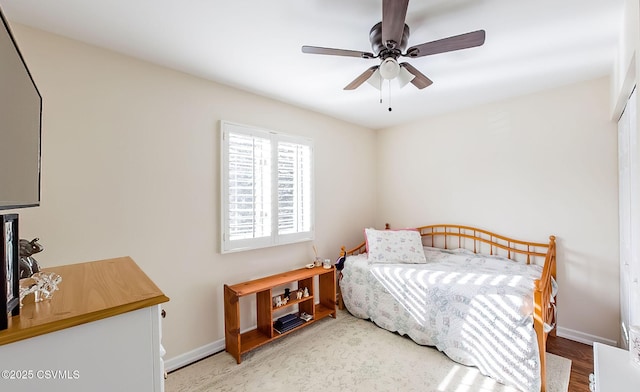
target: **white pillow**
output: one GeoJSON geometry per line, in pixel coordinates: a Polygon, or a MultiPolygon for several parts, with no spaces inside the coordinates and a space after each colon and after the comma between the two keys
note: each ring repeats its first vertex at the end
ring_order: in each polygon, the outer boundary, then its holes
{"type": "Polygon", "coordinates": [[[426,260],[420,234],[417,230],[378,230],[367,228],[365,232],[368,254],[368,261],[374,263],[426,263],[426,260]]]}

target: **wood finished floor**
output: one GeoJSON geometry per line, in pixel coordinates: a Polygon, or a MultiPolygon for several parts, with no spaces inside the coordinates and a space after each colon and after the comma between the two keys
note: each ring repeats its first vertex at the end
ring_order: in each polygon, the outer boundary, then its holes
{"type": "Polygon", "coordinates": [[[570,359],[572,362],[570,379],[568,392],[589,392],[589,374],[594,371],[593,364],[593,348],[589,345],[558,337],[549,336],[547,340],[547,352],[570,359]]]}

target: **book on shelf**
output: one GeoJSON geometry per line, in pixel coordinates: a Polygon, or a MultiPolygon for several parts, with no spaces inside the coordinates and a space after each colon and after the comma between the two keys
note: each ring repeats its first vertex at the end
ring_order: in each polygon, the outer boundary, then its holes
{"type": "Polygon", "coordinates": [[[295,320],[299,318],[295,315],[296,314],[291,313],[278,318],[276,322],[285,323],[287,323],[295,320]]]}
{"type": "Polygon", "coordinates": [[[274,324],[274,328],[277,332],[281,334],[291,330],[305,323],[305,321],[299,318],[296,318],[296,320],[291,321],[285,324],[277,322],[277,320],[274,324]]]}
{"type": "Polygon", "coordinates": [[[285,321],[278,320],[274,322],[274,326],[276,327],[283,328],[292,324],[299,324],[300,321],[304,321],[296,316],[294,319],[290,319],[285,321]]]}

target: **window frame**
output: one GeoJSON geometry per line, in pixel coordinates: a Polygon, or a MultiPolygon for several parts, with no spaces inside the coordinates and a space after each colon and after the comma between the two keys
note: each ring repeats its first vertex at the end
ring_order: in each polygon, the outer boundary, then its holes
{"type": "Polygon", "coordinates": [[[220,144],[221,190],[220,194],[221,200],[220,249],[222,254],[270,247],[314,240],[315,234],[315,183],[314,144],[312,139],[306,137],[278,132],[258,127],[241,124],[224,120],[220,120],[220,144]],[[233,133],[270,140],[271,176],[271,202],[270,206],[271,222],[271,232],[269,236],[253,238],[229,240],[230,227],[229,204],[229,133],[233,133]],[[309,195],[310,211],[309,215],[310,225],[310,230],[286,234],[278,234],[278,227],[279,216],[278,210],[278,142],[298,144],[309,147],[310,155],[310,175],[309,182],[310,190],[309,195]]]}

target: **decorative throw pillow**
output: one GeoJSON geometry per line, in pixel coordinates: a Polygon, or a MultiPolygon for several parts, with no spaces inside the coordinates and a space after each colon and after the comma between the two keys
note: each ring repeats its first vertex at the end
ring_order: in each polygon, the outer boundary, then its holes
{"type": "Polygon", "coordinates": [[[368,255],[368,260],[373,263],[427,263],[424,252],[420,233],[416,230],[379,230],[368,228],[365,231],[368,255]]]}

